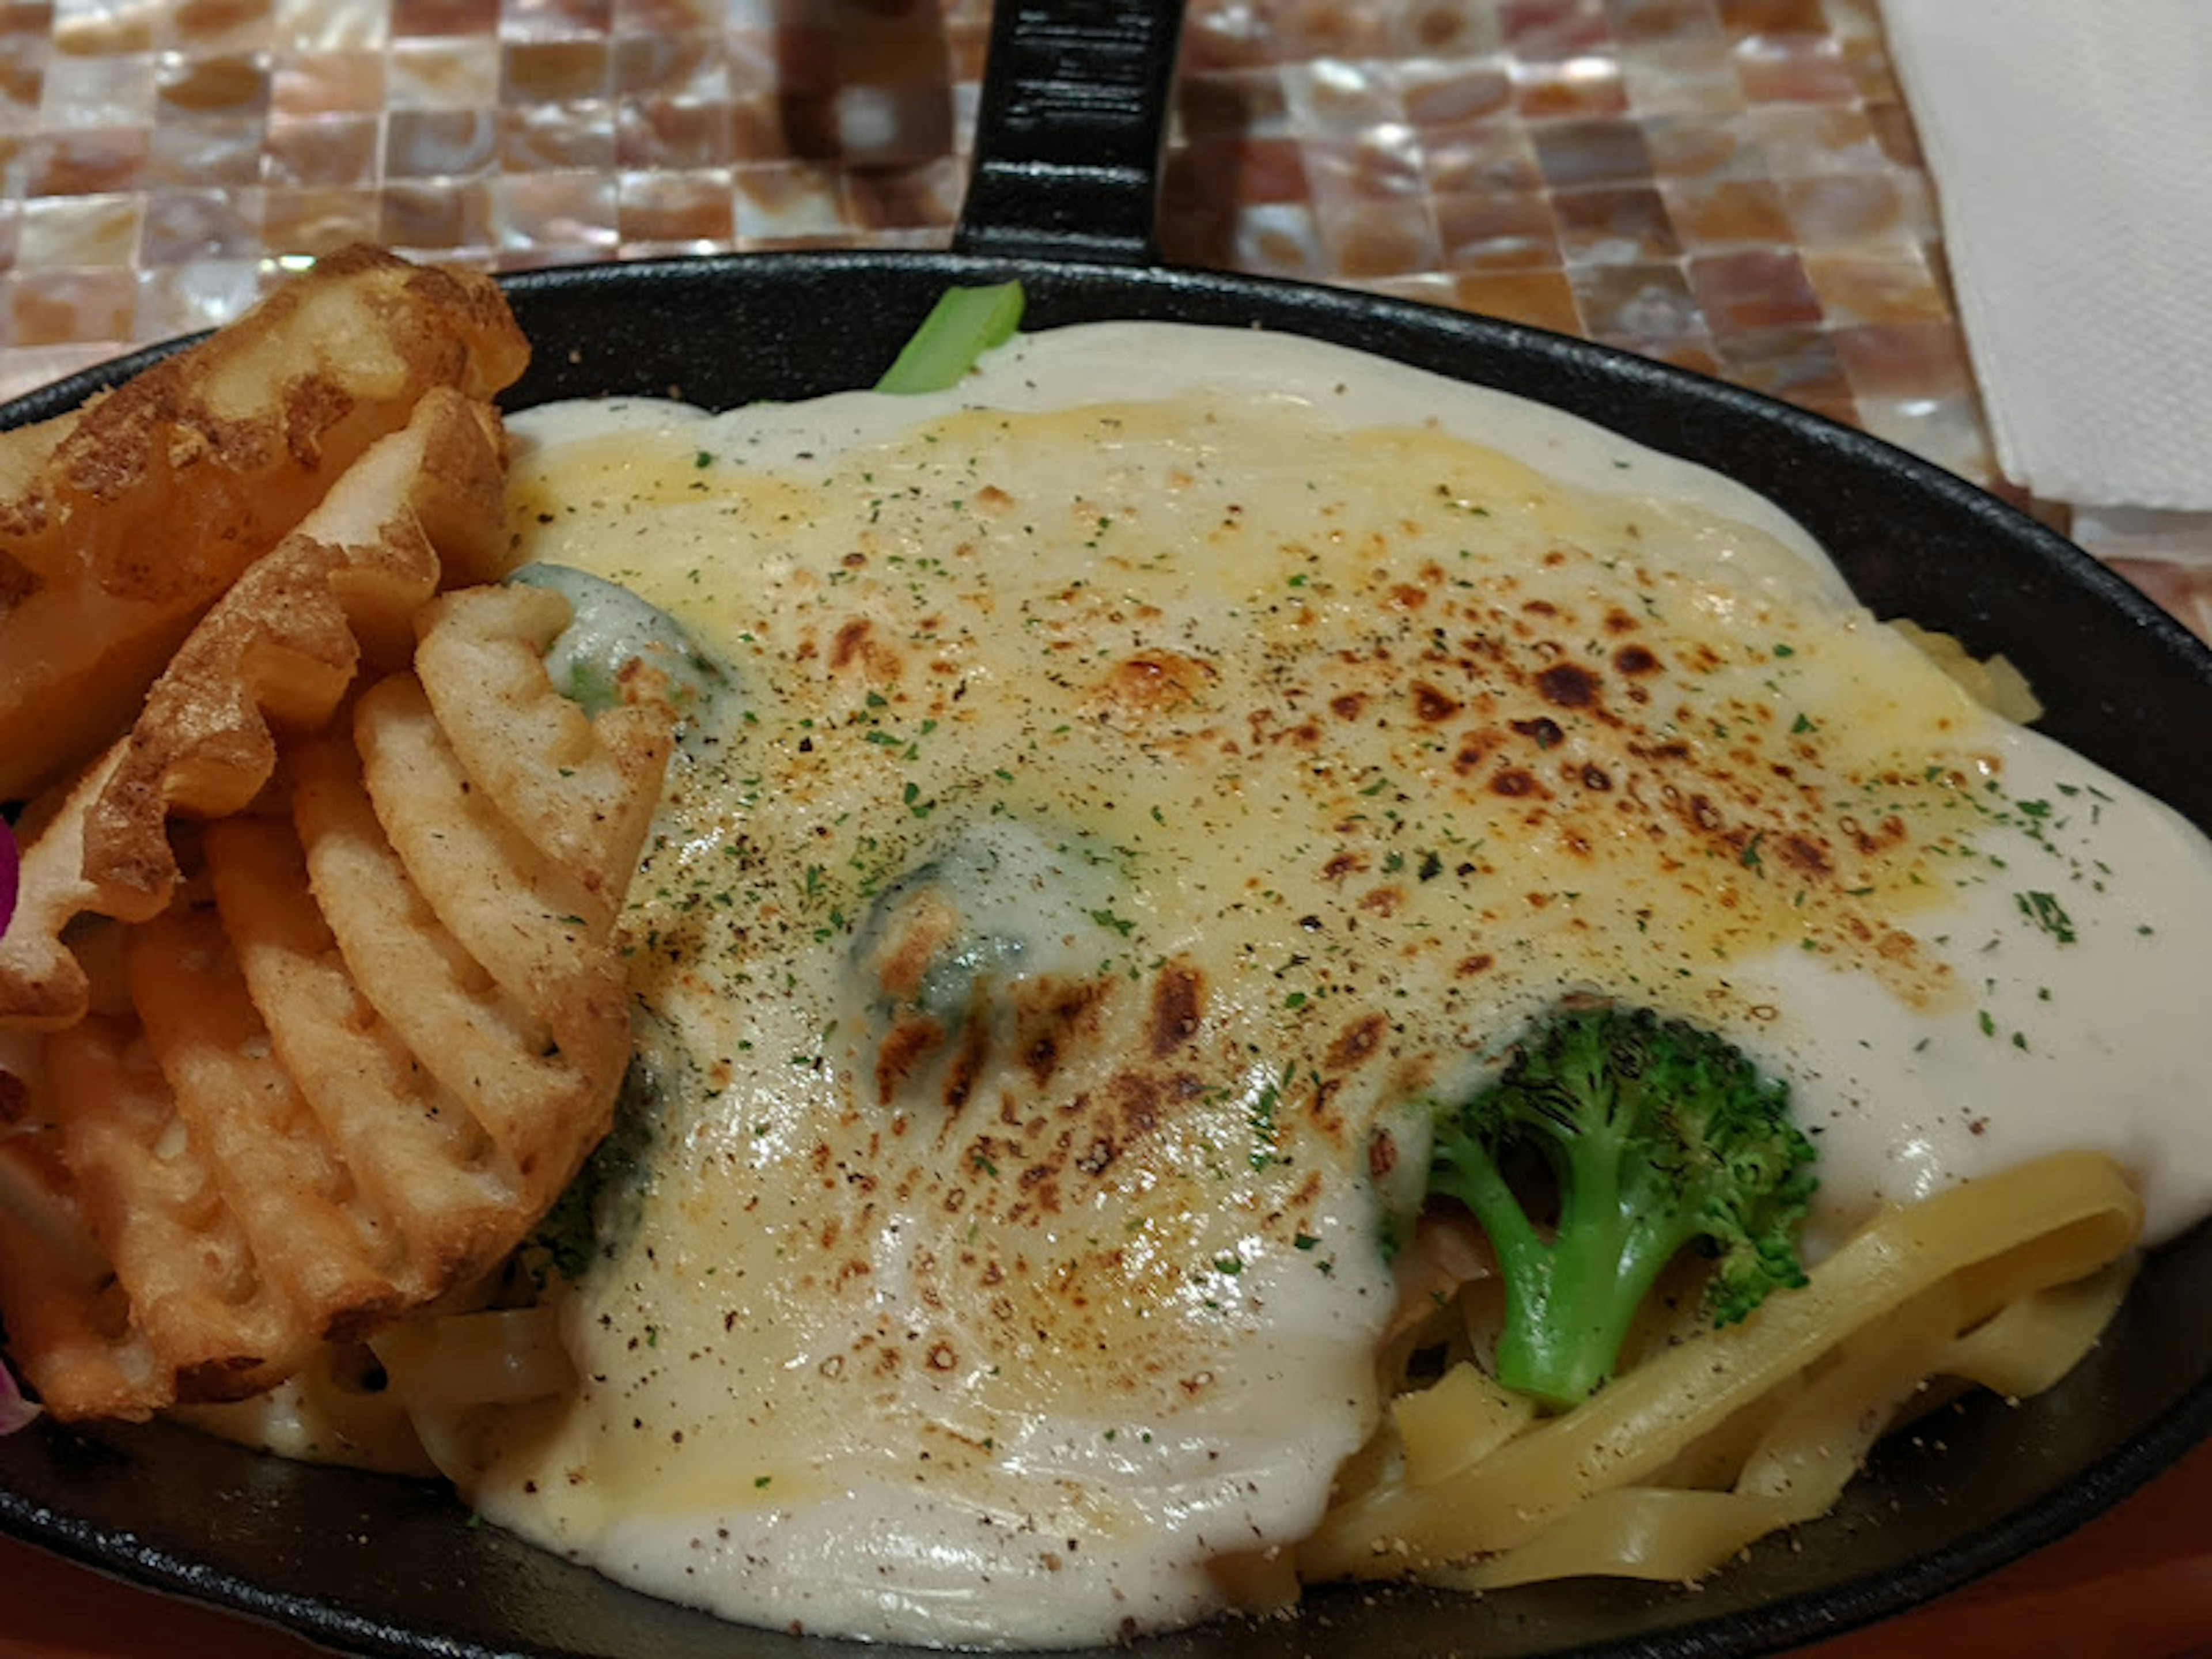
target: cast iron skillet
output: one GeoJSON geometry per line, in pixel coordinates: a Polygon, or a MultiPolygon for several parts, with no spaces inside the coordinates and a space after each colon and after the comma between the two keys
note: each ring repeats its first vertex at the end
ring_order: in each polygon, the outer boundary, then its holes
{"type": "MultiPolygon", "coordinates": [[[[1116,0],[1003,0],[995,25],[969,198],[950,254],[860,252],[714,258],[530,273],[508,284],[537,355],[512,404],[579,394],[672,392],[715,406],[868,384],[945,285],[1020,277],[1030,295],[1030,326],[1128,317],[1272,328],[1322,337],[1552,404],[1747,482],[1813,530],[1877,612],[1909,615],[2016,660],[2051,704],[2045,729],[2212,825],[2212,780],[2187,733],[2212,729],[2212,656],[2152,604],[2050,532],[1949,475],[1861,434],[1730,386],[1572,340],[1481,319],[1344,292],[1160,266],[1152,242],[1156,172],[1181,7],[1116,0]]],[[[1835,1514],[1753,1554],[1699,1591],[1583,1583],[1464,1600],[1417,1592],[1321,1591],[1293,1624],[1228,1624],[1147,1644],[1158,1659],[1482,1654],[1751,1655],[1832,1634],[1919,1602],[2069,1530],[2163,1468],[2212,1428],[2212,1229],[2201,1228],[2152,1260],[2108,1340],[2058,1389],[2018,1409],[1984,1401],[1925,1425],[1916,1443],[1885,1448],[1835,1514]]],[[[483,1527],[434,1486],[287,1464],[163,1427],[66,1433],[47,1425],[0,1442],[0,1528],[133,1580],[273,1620],[333,1647],[401,1656],[604,1655],[649,1659],[819,1659],[821,1650],[787,1636],[734,1628],[626,1591],[483,1527]]],[[[143,356],[77,377],[0,410],[6,424],[54,414],[143,363],[143,356]]]]}

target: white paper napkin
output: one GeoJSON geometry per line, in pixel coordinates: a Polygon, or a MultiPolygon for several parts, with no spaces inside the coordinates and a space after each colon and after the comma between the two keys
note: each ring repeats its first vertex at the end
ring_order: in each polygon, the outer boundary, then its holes
{"type": "Polygon", "coordinates": [[[1986,399],[1999,459],[2008,477],[2057,501],[2212,509],[2212,0],[1881,0],[1890,51],[1935,183],[1968,348],[1986,399]]]}

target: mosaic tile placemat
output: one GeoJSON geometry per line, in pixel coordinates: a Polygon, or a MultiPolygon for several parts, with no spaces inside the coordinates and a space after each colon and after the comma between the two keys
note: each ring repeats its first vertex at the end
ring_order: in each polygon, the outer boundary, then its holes
{"type": "MultiPolygon", "coordinates": [[[[131,345],[225,322],[288,270],[356,239],[497,270],[686,252],[839,245],[943,246],[958,210],[989,13],[988,0],[0,0],[0,395],[18,392],[131,345]]],[[[1159,231],[1169,259],[1366,288],[1571,331],[1711,373],[1862,426],[1978,481],[2000,485],[1944,269],[1933,197],[1869,0],[1191,0],[1159,231]]],[[[2115,562],[2210,632],[2212,528],[2160,521],[2113,526],[2115,562]]]]}

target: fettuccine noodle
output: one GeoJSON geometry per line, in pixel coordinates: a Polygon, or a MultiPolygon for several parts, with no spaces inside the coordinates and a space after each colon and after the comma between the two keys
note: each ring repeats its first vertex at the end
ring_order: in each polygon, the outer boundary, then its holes
{"type": "Polygon", "coordinates": [[[1370,1460],[1372,1482],[1344,1495],[1298,1556],[1306,1579],[1414,1577],[1456,1588],[1486,1589],[1589,1573],[1681,1581],[1707,1573],[1755,1538],[1826,1512],[1874,1443],[1936,1379],[1962,1378],[2015,1398],[2051,1385],[2093,1345],[2126,1289],[2142,1205],[2117,1164],[2100,1154],[2066,1152],[1881,1213],[1815,1269],[1805,1289],[1772,1297],[1742,1324],[1682,1341],[1635,1366],[1581,1407],[1499,1437],[1500,1416],[1468,1366],[1439,1385],[1477,1402],[1455,1446],[1429,1421],[1370,1460]],[[1717,1479],[1711,1465],[1715,1440],[1740,1449],[1717,1479]],[[1695,1485],[1666,1478],[1677,1466],[1698,1474],[1695,1485]]]}

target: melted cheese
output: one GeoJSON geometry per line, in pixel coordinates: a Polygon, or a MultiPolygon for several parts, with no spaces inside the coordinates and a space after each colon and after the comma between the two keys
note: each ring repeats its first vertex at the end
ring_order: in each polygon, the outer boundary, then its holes
{"type": "Polygon", "coordinates": [[[2174,1229],[2212,1194],[2212,1131],[2192,1118],[2186,1030],[2212,930],[2212,858],[2195,830],[2094,767],[1990,715],[1858,607],[1804,537],[1754,496],[1551,412],[1321,346],[1279,338],[1118,325],[1026,339],[955,394],[906,401],[859,395],[712,418],[667,404],[574,405],[526,415],[515,485],[523,554],[610,576],[677,616],[735,685],[689,738],[625,924],[664,1104],[642,1218],[563,1310],[578,1393],[498,1429],[477,1502],[497,1520],[653,1591],[753,1622],[900,1640],[1079,1644],[1195,1620],[1219,1604],[1206,1561],[1297,1540],[1377,1413],[1370,1355],[1394,1300],[1380,1238],[1419,1196],[1424,1101],[1462,1095],[1523,1020],[1571,990],[1611,994],[1719,1027],[1790,1078],[1824,1156],[1823,1237],[1869,1210],[2052,1146],[2106,1145],[2142,1175],[2157,1229],[2174,1229]]]}

